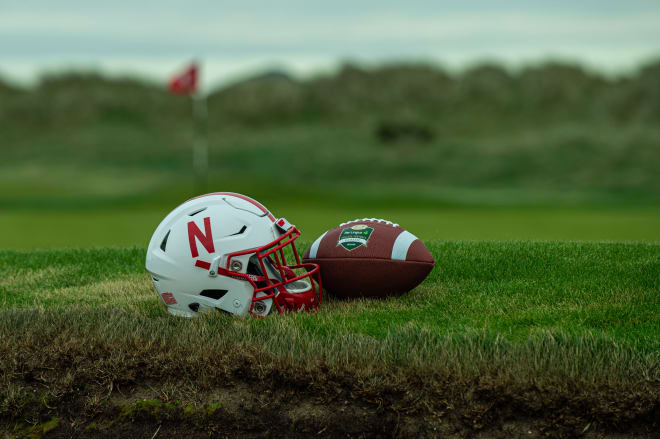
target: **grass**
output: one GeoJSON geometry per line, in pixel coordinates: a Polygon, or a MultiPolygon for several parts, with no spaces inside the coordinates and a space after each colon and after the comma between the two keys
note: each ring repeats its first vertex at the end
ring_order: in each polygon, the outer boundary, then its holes
{"type": "MultiPolygon", "coordinates": [[[[657,194],[655,130],[627,128],[613,137],[596,129],[584,148],[581,142],[583,127],[560,127],[539,132],[512,132],[493,137],[442,137],[427,145],[378,143],[369,127],[319,124],[260,128],[252,130],[229,127],[212,134],[209,190],[235,191],[249,195],[298,225],[308,241],[345,220],[362,217],[380,217],[395,221],[425,240],[533,240],[660,241],[660,211],[657,194]],[[649,156],[639,163],[628,163],[624,157],[637,157],[639,147],[649,156]],[[594,161],[596,145],[608,151],[594,161]],[[350,155],[353,165],[345,166],[346,157],[350,155]]],[[[0,234],[0,249],[15,249],[144,246],[160,220],[174,207],[197,192],[191,180],[189,140],[183,136],[162,139],[118,125],[98,123],[67,129],[57,126],[42,131],[17,136],[17,145],[0,165],[0,228],[12,232],[0,234]]]]}
{"type": "Polygon", "coordinates": [[[198,319],[180,319],[166,313],[144,268],[145,251],[141,248],[71,249],[24,251],[0,250],[0,429],[19,436],[45,431],[50,419],[68,419],[52,426],[60,435],[94,431],[102,435],[139,436],[193,431],[201,438],[219,430],[245,434],[245,416],[252,427],[279,434],[289,431],[332,436],[404,430],[403,436],[449,432],[501,431],[502,427],[574,437],[591,424],[600,432],[653,431],[660,394],[660,245],[636,243],[481,242],[426,241],[438,264],[421,286],[397,299],[344,301],[328,297],[319,312],[254,319],[213,313],[198,319]],[[264,424],[255,414],[265,407],[278,416],[264,424]]]}
{"type": "MultiPolygon", "coordinates": [[[[311,241],[325,231],[351,219],[369,217],[385,218],[398,223],[422,239],[467,240],[558,240],[581,241],[585,240],[604,241],[660,241],[660,209],[642,207],[610,208],[544,207],[472,207],[450,206],[419,206],[414,208],[378,206],[315,205],[288,200],[277,200],[267,205],[277,215],[283,215],[302,230],[304,239],[311,241]]],[[[176,203],[166,206],[124,206],[81,209],[15,209],[0,211],[0,229],[13,232],[0,235],[0,248],[15,249],[145,246],[157,225],[176,203]]]]}
{"type": "MultiPolygon", "coordinates": [[[[588,123],[561,123],[549,126],[523,126],[500,133],[444,134],[427,144],[410,142],[382,143],[374,135],[374,124],[303,123],[261,127],[212,126],[210,134],[210,174],[214,180],[225,183],[248,179],[292,186],[318,186],[351,185],[358,191],[367,184],[394,186],[402,183],[415,186],[479,188],[526,188],[535,191],[620,191],[625,197],[658,200],[660,188],[656,175],[660,156],[656,147],[660,134],[656,126],[613,126],[588,123]]],[[[141,172],[148,178],[166,177],[170,183],[181,183],[191,172],[191,129],[176,124],[136,128],[129,125],[97,121],[71,126],[62,125],[34,128],[10,126],[6,148],[1,170],[9,175],[18,173],[13,168],[29,167],[42,169],[36,182],[50,182],[59,176],[61,168],[71,168],[84,178],[71,180],[68,185],[77,191],[86,189],[75,183],[95,180],[94,171],[105,170],[129,174],[128,180],[116,179],[111,187],[125,187],[131,176],[141,172]]]]}
{"type": "MultiPolygon", "coordinates": [[[[380,217],[395,221],[423,239],[482,240],[660,241],[660,208],[658,203],[657,150],[658,129],[650,126],[628,126],[617,128],[576,124],[521,128],[495,133],[438,135],[430,144],[378,142],[372,124],[319,123],[257,126],[253,128],[224,125],[210,129],[210,190],[235,191],[249,195],[298,225],[308,241],[345,220],[361,217],[380,217]]],[[[53,124],[38,130],[13,126],[0,169],[0,228],[12,232],[0,234],[0,249],[15,249],[144,246],[160,220],[174,207],[197,192],[191,180],[189,127],[170,134],[164,126],[136,126],[100,120],[79,125],[53,124]]]]}
{"type": "MultiPolygon", "coordinates": [[[[398,223],[424,240],[528,240],[660,241],[660,208],[653,203],[625,199],[625,194],[589,192],[563,193],[517,189],[437,187],[394,182],[387,183],[318,185],[284,183],[276,185],[266,181],[235,178],[229,181],[214,180],[208,190],[226,190],[247,194],[262,202],[277,215],[286,217],[302,230],[304,239],[311,241],[325,231],[347,220],[365,217],[385,218],[398,223]]],[[[43,179],[42,169],[37,165],[3,170],[0,174],[0,228],[12,232],[0,234],[0,249],[24,249],[145,246],[157,225],[168,212],[195,193],[188,179],[175,184],[168,182],[169,173],[103,168],[82,171],[71,168],[51,168],[43,179]]]]}
{"type": "MultiPolygon", "coordinates": [[[[198,191],[191,183],[189,109],[185,101],[173,99],[157,88],[103,80],[51,82],[34,92],[20,93],[3,101],[0,119],[8,121],[0,170],[0,272],[0,429],[26,436],[81,434],[78,425],[107,436],[180,436],[180,431],[241,436],[246,432],[232,425],[261,425],[250,413],[275,412],[271,433],[280,437],[285,430],[344,437],[370,430],[424,438],[414,430],[401,433],[399,420],[409,413],[422,414],[409,425],[426,426],[427,436],[468,436],[486,424],[503,433],[511,417],[537,416],[543,425],[563,425],[564,430],[548,430],[551,436],[580,436],[592,425],[608,433],[638,424],[654,430],[660,403],[660,197],[658,131],[652,99],[636,101],[610,95],[605,113],[595,95],[582,95],[586,110],[563,97],[549,116],[541,104],[527,108],[514,98],[501,111],[477,85],[488,69],[474,77],[456,78],[455,86],[426,87],[420,96],[392,93],[404,104],[360,106],[366,96],[350,94],[379,84],[370,80],[348,88],[320,80],[315,96],[288,116],[277,95],[269,108],[264,90],[248,101],[240,93],[212,97],[209,132],[211,189],[246,193],[299,226],[307,242],[340,222],[359,217],[381,217],[397,222],[425,241],[437,260],[436,268],[421,286],[401,298],[345,302],[329,297],[319,313],[246,320],[215,314],[196,320],[176,319],[165,312],[144,269],[144,248],[156,225],[174,207],[198,191]],[[379,125],[411,123],[435,133],[429,142],[406,138],[389,142],[378,139],[379,125]],[[321,405],[328,410],[305,431],[298,418],[313,418],[321,405]],[[309,103],[327,103],[332,116],[310,113],[309,103]],[[443,431],[444,412],[460,430],[443,431]],[[467,108],[444,100],[450,90],[467,108]],[[422,105],[430,90],[436,90],[428,107],[422,105]]],[[[420,84],[399,78],[388,90],[420,84]]],[[[521,419],[521,435],[528,435],[529,419],[521,419]]],[[[339,79],[356,81],[349,68],[339,79]]]]}
{"type": "Polygon", "coordinates": [[[493,355],[515,369],[536,368],[539,360],[556,373],[569,373],[587,377],[635,379],[657,373],[657,353],[660,348],[660,246],[647,244],[533,243],[470,243],[430,241],[429,246],[438,264],[427,280],[413,292],[395,299],[346,302],[330,299],[319,314],[305,314],[262,320],[238,319],[215,316],[187,323],[166,316],[143,266],[145,252],[141,249],[61,250],[26,252],[3,251],[1,256],[3,334],[22,333],[13,325],[38,327],[53,324],[53,314],[75,322],[70,330],[107,337],[143,337],[159,340],[159,333],[169,327],[186,334],[177,343],[198,335],[211,344],[226,344],[233,340],[248,340],[254,349],[267,351],[269,355],[299,360],[324,356],[354,363],[414,364],[427,368],[437,367],[437,359],[456,356],[442,367],[478,369],[492,367],[493,355]],[[106,322],[96,322],[99,310],[122,310],[106,322]],[[41,310],[28,319],[23,310],[41,310]],[[568,350],[572,352],[570,359],[561,357],[568,350]]]}

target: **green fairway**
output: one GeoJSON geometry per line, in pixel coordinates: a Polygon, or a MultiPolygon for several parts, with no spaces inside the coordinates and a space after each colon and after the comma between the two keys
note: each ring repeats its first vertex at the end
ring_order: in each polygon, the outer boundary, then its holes
{"type": "MultiPolygon", "coordinates": [[[[527,240],[660,241],[660,209],[632,207],[624,208],[601,208],[463,207],[419,207],[409,208],[381,206],[351,206],[313,205],[284,201],[268,204],[275,214],[287,217],[302,230],[304,239],[311,241],[325,231],[347,220],[368,217],[384,218],[398,223],[422,239],[463,240],[527,240]]],[[[48,209],[0,210],[0,229],[9,231],[0,235],[0,248],[16,249],[98,247],[145,246],[158,223],[176,204],[166,207],[119,206],[115,208],[52,210],[48,209]]]]}

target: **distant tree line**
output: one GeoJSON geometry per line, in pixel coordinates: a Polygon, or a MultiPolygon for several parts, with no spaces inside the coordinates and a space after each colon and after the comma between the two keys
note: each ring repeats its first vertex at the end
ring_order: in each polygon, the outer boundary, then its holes
{"type": "MultiPolygon", "coordinates": [[[[465,133],[493,130],[505,130],[515,126],[543,125],[566,121],[620,124],[644,124],[660,122],[660,60],[643,66],[633,74],[610,78],[575,65],[553,62],[530,67],[514,72],[493,64],[483,64],[452,75],[438,66],[419,64],[393,64],[369,69],[347,64],[334,73],[301,80],[277,72],[267,73],[214,90],[209,96],[209,107],[212,123],[219,126],[228,124],[256,126],[274,124],[309,123],[374,123],[386,135],[390,125],[401,126],[423,138],[428,130],[465,133]]],[[[0,123],[59,127],[91,122],[118,123],[156,127],[170,127],[187,122],[190,108],[186,99],[169,95],[161,85],[129,78],[111,79],[96,73],[69,73],[44,75],[36,86],[26,90],[0,80],[0,123]]]]}

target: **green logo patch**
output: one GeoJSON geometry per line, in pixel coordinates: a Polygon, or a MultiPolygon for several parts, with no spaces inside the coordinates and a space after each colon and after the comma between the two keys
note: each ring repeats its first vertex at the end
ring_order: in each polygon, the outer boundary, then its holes
{"type": "Polygon", "coordinates": [[[374,229],[364,224],[358,224],[342,230],[339,237],[337,244],[350,251],[363,245],[366,246],[369,239],[374,229]]]}

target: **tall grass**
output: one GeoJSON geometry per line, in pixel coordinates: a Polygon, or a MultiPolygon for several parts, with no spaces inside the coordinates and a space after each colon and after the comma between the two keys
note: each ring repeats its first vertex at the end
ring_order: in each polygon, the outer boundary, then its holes
{"type": "MultiPolygon", "coordinates": [[[[382,339],[358,333],[340,333],[335,316],[318,316],[315,325],[296,315],[257,321],[215,315],[193,320],[185,320],[164,316],[149,317],[109,308],[74,307],[68,310],[18,309],[2,311],[0,348],[10,359],[17,356],[26,359],[38,354],[44,360],[76,356],[122,369],[119,359],[159,358],[159,367],[186,369],[195,376],[204,375],[205,362],[232,364],[235,358],[252,357],[256,367],[271,367],[276,364],[284,368],[312,371],[321,369],[363,377],[386,372],[407,375],[434,376],[460,382],[486,376],[504,381],[523,383],[543,383],[564,381],[619,385],[626,383],[652,382],[660,379],[660,355],[657,351],[645,352],[633,343],[618,340],[588,331],[572,334],[560,329],[536,331],[521,342],[512,342],[500,334],[472,329],[444,332],[412,324],[392,329],[382,339]],[[199,372],[190,371],[190,367],[200,367],[199,372]]],[[[5,370],[15,369],[16,365],[4,364],[5,370]]]]}

